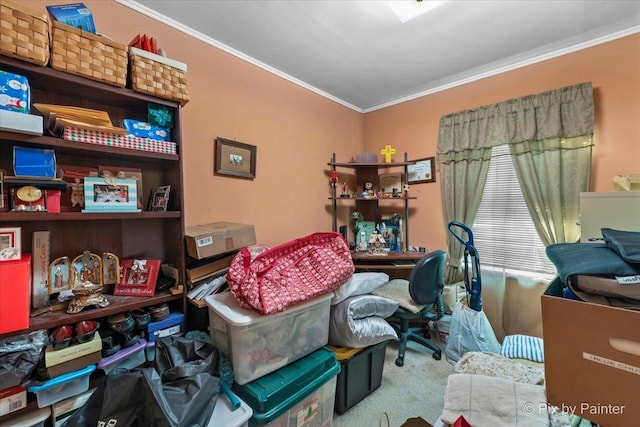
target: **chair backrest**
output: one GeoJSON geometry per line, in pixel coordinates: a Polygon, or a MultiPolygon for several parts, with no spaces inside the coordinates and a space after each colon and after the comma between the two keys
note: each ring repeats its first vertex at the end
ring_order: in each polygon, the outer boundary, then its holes
{"type": "Polygon", "coordinates": [[[414,301],[419,304],[431,304],[435,303],[444,286],[444,273],[447,256],[447,253],[441,250],[436,250],[429,253],[417,262],[411,273],[409,280],[409,294],[414,301]]]}

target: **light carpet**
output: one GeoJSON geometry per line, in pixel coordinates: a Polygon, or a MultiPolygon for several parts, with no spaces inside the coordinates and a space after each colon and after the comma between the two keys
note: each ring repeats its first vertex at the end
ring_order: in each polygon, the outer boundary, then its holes
{"type": "Polygon", "coordinates": [[[442,347],[442,359],[438,361],[432,358],[431,351],[414,343],[410,342],[405,353],[404,367],[395,366],[398,350],[398,344],[394,341],[389,342],[386,349],[382,379],[380,387],[360,402],[341,415],[335,414],[333,422],[334,427],[387,427],[386,420],[380,425],[380,418],[385,412],[389,415],[390,427],[400,427],[408,418],[421,417],[433,425],[443,412],[444,394],[448,376],[454,372],[453,367],[446,359],[444,353],[444,346],[435,339],[433,341],[442,347]]]}

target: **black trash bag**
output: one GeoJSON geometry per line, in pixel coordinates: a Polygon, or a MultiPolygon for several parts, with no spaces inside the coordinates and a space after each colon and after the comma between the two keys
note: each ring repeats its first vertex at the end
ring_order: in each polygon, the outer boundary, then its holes
{"type": "Polygon", "coordinates": [[[43,360],[43,351],[48,342],[47,330],[38,330],[25,334],[21,334],[8,337],[0,340],[0,389],[11,387],[26,382],[32,378],[37,377],[38,367],[43,360]]]}
{"type": "Polygon", "coordinates": [[[93,427],[97,425],[115,425],[119,427],[186,427],[207,425],[217,402],[220,378],[215,375],[219,358],[219,352],[212,344],[183,338],[166,337],[156,339],[156,350],[155,367],[134,370],[114,369],[92,395],[84,406],[74,413],[64,425],[66,427],[93,427]]]}

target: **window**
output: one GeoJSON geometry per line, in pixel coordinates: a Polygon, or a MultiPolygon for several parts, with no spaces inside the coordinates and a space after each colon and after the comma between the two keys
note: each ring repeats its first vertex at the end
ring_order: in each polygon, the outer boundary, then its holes
{"type": "Polygon", "coordinates": [[[474,234],[474,243],[478,253],[482,267],[538,274],[555,274],[555,268],[547,258],[544,245],[540,240],[528,211],[509,152],[507,144],[493,148],[491,162],[485,187],[476,219],[472,229],[474,234]]]}

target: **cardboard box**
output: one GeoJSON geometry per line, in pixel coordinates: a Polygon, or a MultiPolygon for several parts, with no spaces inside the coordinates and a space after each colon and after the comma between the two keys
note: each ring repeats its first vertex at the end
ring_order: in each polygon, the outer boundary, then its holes
{"type": "Polygon", "coordinates": [[[0,416],[25,408],[27,404],[27,396],[26,387],[19,385],[2,390],[0,390],[0,416]]]}
{"type": "Polygon", "coordinates": [[[31,281],[31,254],[27,253],[23,253],[20,260],[4,261],[0,263],[0,334],[9,333],[29,328],[31,281]]]}
{"type": "Polygon", "coordinates": [[[176,335],[184,331],[185,317],[183,313],[177,312],[171,312],[165,319],[155,322],[150,322],[147,327],[148,331],[148,342],[154,342],[156,338],[176,335]]]}
{"type": "Polygon", "coordinates": [[[48,271],[50,260],[50,231],[34,231],[32,245],[33,266],[32,285],[32,308],[36,308],[45,307],[49,299],[48,284],[48,271]]]}
{"type": "Polygon", "coordinates": [[[89,365],[94,365],[99,363],[102,359],[101,350],[99,350],[67,361],[62,363],[51,366],[46,368],[46,371],[49,377],[53,378],[84,368],[89,365]]]}
{"type": "Polygon", "coordinates": [[[637,326],[640,321],[640,312],[608,306],[561,298],[563,283],[557,278],[542,296],[542,312],[547,402],[567,412],[572,412],[581,417],[608,427],[623,427],[635,425],[640,417],[640,407],[637,393],[640,382],[640,330],[637,326]]]}
{"type": "Polygon", "coordinates": [[[54,350],[51,344],[48,345],[45,351],[45,366],[48,368],[93,353],[102,351],[102,341],[99,332],[96,332],[94,338],[90,342],[74,344],[66,348],[58,350],[54,350]]]}
{"type": "Polygon", "coordinates": [[[227,222],[212,223],[187,227],[185,231],[185,237],[188,256],[198,259],[210,257],[227,252],[238,250],[256,243],[255,226],[251,225],[227,222]]]}
{"type": "Polygon", "coordinates": [[[53,19],[73,27],[80,28],[91,33],[96,33],[95,25],[91,11],[82,3],[71,3],[73,4],[52,5],[47,7],[47,9],[53,19]]]}
{"type": "Polygon", "coordinates": [[[43,120],[42,116],[0,109],[0,130],[35,135],[39,136],[43,134],[43,120]]]}

